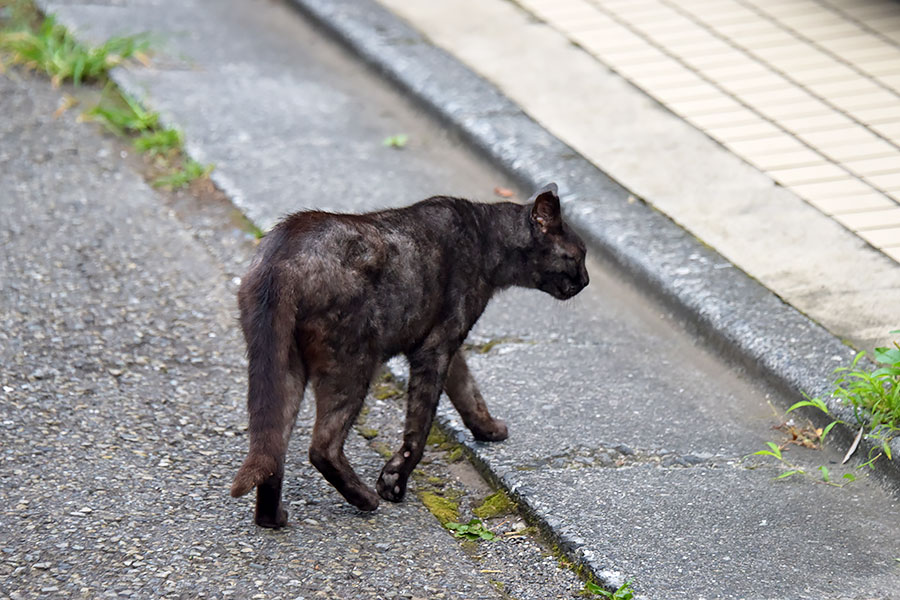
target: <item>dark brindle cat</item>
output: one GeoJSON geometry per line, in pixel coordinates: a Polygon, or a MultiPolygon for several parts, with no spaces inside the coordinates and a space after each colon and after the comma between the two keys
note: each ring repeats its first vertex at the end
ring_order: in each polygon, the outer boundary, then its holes
{"type": "Polygon", "coordinates": [[[543,187],[525,206],[511,203],[483,204],[447,197],[435,197],[404,208],[359,215],[303,212],[288,216],[265,237],[238,294],[242,327],[248,350],[249,453],[234,480],[230,493],[237,498],[257,486],[256,524],[266,527],[283,527],[288,517],[281,503],[285,453],[305,387],[311,382],[316,396],[316,417],[309,453],[311,462],[352,505],[369,512],[378,506],[378,496],[395,503],[404,497],[409,475],[420,460],[442,388],[477,440],[498,441],[507,438],[506,424],[490,415],[459,347],[495,292],[513,285],[539,289],[559,299],[570,299],[588,284],[583,241],[562,221],[556,185],[543,187]],[[403,353],[410,364],[407,417],[402,448],[384,465],[375,492],[359,480],[343,453],[344,441],[361,408],[373,375],[387,358],[403,353]]]}

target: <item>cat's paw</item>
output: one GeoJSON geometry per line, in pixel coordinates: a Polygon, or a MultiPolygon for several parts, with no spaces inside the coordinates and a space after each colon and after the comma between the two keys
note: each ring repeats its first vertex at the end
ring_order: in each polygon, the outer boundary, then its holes
{"type": "Polygon", "coordinates": [[[500,419],[494,419],[488,428],[475,428],[471,429],[474,438],[478,441],[496,442],[507,439],[508,435],[508,431],[506,423],[500,419]]]}
{"type": "Polygon", "coordinates": [[[378,496],[370,488],[366,487],[363,493],[359,493],[353,498],[347,498],[349,502],[362,511],[369,512],[376,510],[380,502],[378,496]]]}
{"type": "Polygon", "coordinates": [[[379,495],[386,500],[393,502],[401,502],[405,495],[408,480],[399,473],[388,472],[383,469],[376,486],[379,495]]]}
{"type": "Polygon", "coordinates": [[[287,512],[280,504],[275,511],[262,511],[258,508],[256,512],[255,519],[256,524],[261,527],[276,529],[286,526],[288,518],[287,512]]]}

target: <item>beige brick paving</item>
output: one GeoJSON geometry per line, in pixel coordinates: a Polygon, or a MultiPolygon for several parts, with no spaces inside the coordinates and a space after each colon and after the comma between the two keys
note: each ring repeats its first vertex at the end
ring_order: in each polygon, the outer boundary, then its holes
{"type": "MultiPolygon", "coordinates": [[[[696,127],[828,215],[852,215],[896,207],[900,197],[900,4],[891,0],[517,0],[521,5],[696,127]]],[[[894,221],[876,222],[863,216],[836,220],[882,250],[900,243],[892,228],[878,234],[860,233],[863,228],[894,226],[894,221]]],[[[884,252],[896,260],[897,251],[884,252]]]]}

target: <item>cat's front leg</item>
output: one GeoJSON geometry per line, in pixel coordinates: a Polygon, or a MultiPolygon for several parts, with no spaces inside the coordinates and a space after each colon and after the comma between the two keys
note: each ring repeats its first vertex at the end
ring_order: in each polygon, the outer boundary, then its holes
{"type": "Polygon", "coordinates": [[[376,486],[379,495],[387,501],[400,502],[405,495],[409,476],[422,458],[427,437],[433,421],[443,382],[449,363],[449,355],[438,355],[422,352],[431,356],[426,359],[416,355],[410,356],[410,376],[408,388],[408,402],[403,445],[384,466],[376,486]]]}
{"type": "Polygon", "coordinates": [[[467,366],[462,348],[453,355],[444,385],[444,389],[466,426],[472,433],[475,439],[479,441],[501,441],[507,438],[508,434],[507,426],[503,420],[493,418],[490,414],[476,383],[467,366]]]}

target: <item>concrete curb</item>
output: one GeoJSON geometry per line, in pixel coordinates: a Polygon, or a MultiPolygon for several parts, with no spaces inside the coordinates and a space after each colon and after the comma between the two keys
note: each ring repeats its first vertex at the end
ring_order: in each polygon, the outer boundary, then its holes
{"type": "MultiPolygon", "coordinates": [[[[633,278],[643,291],[659,298],[707,343],[753,376],[762,377],[792,401],[827,394],[834,368],[849,364],[855,353],[840,340],[781,299],[661,213],[632,197],[628,191],[538,124],[488,82],[372,0],[290,0],[303,14],[415,99],[422,106],[523,187],[536,188],[551,180],[558,182],[569,221],[603,257],[633,278]]],[[[895,491],[900,491],[900,468],[894,461],[880,460],[875,463],[895,491]]],[[[850,427],[838,426],[831,432],[847,447],[857,432],[850,427]]],[[[831,401],[833,415],[854,423],[851,411],[831,401]]],[[[823,426],[832,420],[817,410],[802,413],[823,426]]],[[[900,454],[900,441],[894,440],[893,451],[900,454]]],[[[861,444],[861,452],[873,447],[861,444]]],[[[471,447],[478,463],[477,448],[471,447]]]]}

